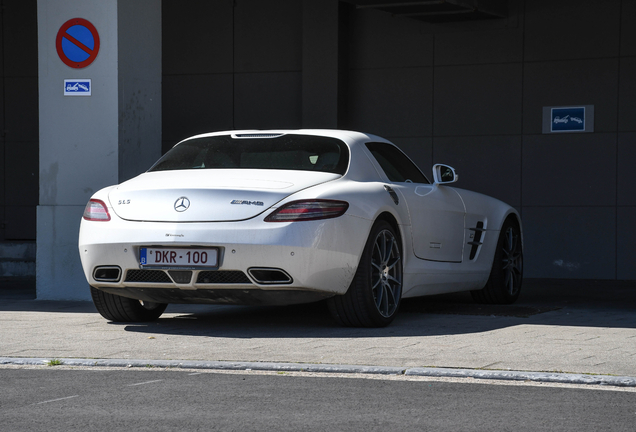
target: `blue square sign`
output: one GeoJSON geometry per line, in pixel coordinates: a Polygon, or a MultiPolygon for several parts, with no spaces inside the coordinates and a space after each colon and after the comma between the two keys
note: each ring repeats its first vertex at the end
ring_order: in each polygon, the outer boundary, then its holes
{"type": "Polygon", "coordinates": [[[585,131],[585,107],[571,107],[567,108],[551,108],[551,132],[568,132],[585,131]]]}
{"type": "Polygon", "coordinates": [[[64,96],[91,96],[92,92],[91,83],[91,79],[64,79],[64,96]]]}

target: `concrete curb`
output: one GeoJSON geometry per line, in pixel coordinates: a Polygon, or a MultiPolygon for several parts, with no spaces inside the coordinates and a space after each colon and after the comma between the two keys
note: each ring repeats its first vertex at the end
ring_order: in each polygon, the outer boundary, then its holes
{"type": "MultiPolygon", "coordinates": [[[[150,367],[217,370],[242,370],[330,373],[424,376],[435,377],[525,381],[567,384],[604,385],[622,387],[636,387],[636,377],[591,375],[577,374],[510,371],[439,368],[412,368],[348,365],[254,362],[204,361],[100,359],[87,359],[57,358],[64,366],[105,367],[150,367]]],[[[48,358],[26,358],[0,357],[0,365],[34,365],[41,366],[54,359],[48,358]]]]}
{"type": "Polygon", "coordinates": [[[484,370],[460,369],[436,368],[410,368],[405,371],[405,375],[443,377],[470,378],[484,379],[507,380],[571,384],[606,385],[624,387],[636,387],[636,378],[632,377],[576,374],[564,373],[534,372],[510,371],[484,370]]]}

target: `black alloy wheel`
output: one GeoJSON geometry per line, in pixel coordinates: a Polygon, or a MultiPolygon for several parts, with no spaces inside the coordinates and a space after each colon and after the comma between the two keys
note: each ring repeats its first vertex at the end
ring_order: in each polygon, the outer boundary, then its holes
{"type": "Polygon", "coordinates": [[[512,219],[507,219],[503,226],[499,236],[498,242],[489,279],[485,287],[480,290],[471,291],[472,296],[475,301],[486,304],[511,304],[515,302],[519,296],[521,290],[523,275],[523,255],[521,231],[516,221],[512,219]]]}
{"type": "Polygon", "coordinates": [[[333,316],[341,325],[357,327],[383,327],[391,323],[397,314],[401,300],[403,275],[401,252],[401,245],[393,227],[387,222],[379,219],[373,226],[367,241],[357,270],[353,280],[347,292],[329,299],[328,305],[333,316]]]}

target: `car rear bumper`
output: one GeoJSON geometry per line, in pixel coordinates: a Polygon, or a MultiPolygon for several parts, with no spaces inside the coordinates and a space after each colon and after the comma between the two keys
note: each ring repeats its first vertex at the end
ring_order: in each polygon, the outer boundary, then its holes
{"type": "Polygon", "coordinates": [[[266,223],[259,219],[237,222],[201,223],[184,223],[130,222],[115,217],[107,222],[94,222],[82,220],[79,239],[79,251],[86,278],[90,285],[114,293],[117,289],[124,296],[136,298],[154,293],[147,301],[158,301],[157,290],[164,290],[166,297],[162,301],[197,303],[228,303],[223,298],[248,299],[250,303],[264,303],[261,293],[271,292],[271,299],[278,298],[273,304],[298,303],[292,297],[303,297],[290,292],[314,292],[317,298],[346,292],[355,273],[372,221],[345,215],[334,219],[286,223],[266,223]],[[171,248],[187,247],[206,248],[217,248],[219,255],[218,268],[164,268],[142,267],[139,262],[140,248],[149,246],[171,248]],[[254,268],[278,271],[290,277],[278,284],[275,276],[272,281],[259,280],[254,268]],[[102,267],[121,269],[116,280],[95,280],[95,268],[102,267]],[[260,292],[247,295],[238,293],[253,290],[260,292]],[[197,294],[185,291],[202,291],[197,294]]]}

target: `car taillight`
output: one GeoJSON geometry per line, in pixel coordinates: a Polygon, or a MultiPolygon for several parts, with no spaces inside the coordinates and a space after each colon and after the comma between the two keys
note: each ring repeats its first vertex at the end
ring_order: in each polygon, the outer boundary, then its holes
{"type": "Polygon", "coordinates": [[[95,221],[110,221],[111,218],[107,209],[106,205],[102,200],[92,199],[87,203],[83,216],[84,220],[95,221]]]}
{"type": "Polygon", "coordinates": [[[338,217],[344,214],[348,208],[349,204],[343,201],[329,200],[304,200],[300,201],[294,201],[282,206],[264,219],[267,222],[283,222],[304,221],[325,219],[338,217]]]}

